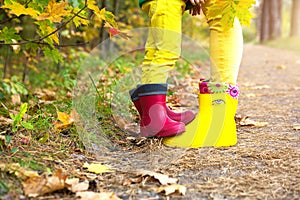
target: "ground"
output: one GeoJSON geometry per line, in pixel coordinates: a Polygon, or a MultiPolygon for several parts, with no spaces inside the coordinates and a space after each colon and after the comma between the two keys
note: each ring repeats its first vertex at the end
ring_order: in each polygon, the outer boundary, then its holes
{"type": "MultiPolygon", "coordinates": [[[[238,80],[241,91],[239,99],[239,108],[237,113],[238,131],[238,145],[228,148],[206,148],[182,150],[167,148],[160,144],[161,140],[127,138],[124,142],[123,151],[115,152],[110,152],[109,157],[103,157],[104,153],[91,153],[83,152],[77,147],[70,146],[72,153],[64,151],[54,150],[52,156],[44,155],[45,162],[57,169],[62,168],[66,173],[68,177],[77,177],[81,180],[89,180],[89,190],[95,192],[110,191],[122,199],[300,199],[300,143],[299,128],[300,120],[299,116],[300,106],[299,102],[300,90],[300,61],[299,52],[278,49],[257,45],[245,45],[243,59],[238,80]],[[187,190],[184,195],[178,193],[167,195],[163,192],[158,192],[163,185],[151,173],[144,170],[149,170],[167,175],[178,180],[177,184],[184,186],[187,190]],[[113,164],[115,171],[92,176],[88,176],[83,166],[84,162],[94,162],[96,155],[98,162],[113,164]]],[[[14,199],[25,198],[20,181],[15,181],[14,177],[0,170],[0,176],[12,189],[1,198],[6,199],[14,199]]],[[[39,199],[75,199],[75,194],[65,189],[44,195],[39,199]]],[[[196,101],[191,107],[196,106],[196,101]]],[[[30,151],[38,151],[37,148],[30,151]]],[[[51,149],[51,144],[47,147],[51,149]]]]}

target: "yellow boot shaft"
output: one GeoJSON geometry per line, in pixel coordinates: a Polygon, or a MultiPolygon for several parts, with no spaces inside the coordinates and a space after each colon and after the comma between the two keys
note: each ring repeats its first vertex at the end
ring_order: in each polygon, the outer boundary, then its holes
{"type": "Polygon", "coordinates": [[[234,118],[238,104],[238,100],[233,98],[227,93],[218,93],[214,94],[199,94],[199,111],[195,119],[191,123],[186,126],[186,132],[180,135],[173,137],[166,138],[162,141],[165,145],[173,147],[194,148],[211,146],[215,147],[232,146],[237,143],[236,126],[234,118]]]}

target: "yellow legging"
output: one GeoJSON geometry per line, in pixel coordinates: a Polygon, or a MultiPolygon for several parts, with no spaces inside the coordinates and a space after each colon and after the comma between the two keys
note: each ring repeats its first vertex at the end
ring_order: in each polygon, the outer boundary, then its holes
{"type": "MultiPolygon", "coordinates": [[[[150,20],[149,31],[145,49],[145,55],[142,67],[142,84],[161,83],[166,83],[169,73],[173,68],[181,53],[181,37],[182,15],[185,9],[185,4],[183,0],[150,0],[142,5],[142,10],[148,14],[150,20]]],[[[210,80],[214,82],[224,82],[234,84],[236,83],[243,50],[243,39],[241,26],[237,18],[235,19],[233,28],[225,32],[221,27],[220,22],[221,17],[217,17],[214,19],[209,19],[208,21],[210,32],[210,48],[211,70],[211,75],[210,80]]],[[[207,8],[212,5],[210,0],[206,0],[206,3],[202,7],[204,14],[206,14],[207,8]]]]}

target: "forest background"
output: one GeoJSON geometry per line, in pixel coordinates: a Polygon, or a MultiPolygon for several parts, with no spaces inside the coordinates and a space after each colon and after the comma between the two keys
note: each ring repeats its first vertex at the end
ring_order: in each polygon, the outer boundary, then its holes
{"type": "MultiPolygon", "coordinates": [[[[130,34],[130,30],[147,27],[147,16],[139,9],[137,1],[125,0],[70,0],[66,1],[46,0],[0,0],[0,7],[0,117],[0,149],[1,163],[18,163],[23,167],[44,172],[50,172],[56,169],[55,164],[46,165],[39,158],[33,159],[32,149],[42,149],[50,154],[56,149],[61,152],[76,151],[84,152],[85,148],[78,136],[74,123],[72,107],[73,90],[76,84],[78,70],[84,63],[92,50],[104,41],[112,37],[117,43],[136,39],[130,34]]],[[[245,43],[261,44],[273,47],[278,47],[300,52],[300,0],[258,0],[253,9],[254,17],[250,26],[243,28],[244,39],[245,43]]],[[[96,83],[98,118],[109,127],[114,124],[111,120],[112,111],[110,103],[112,98],[113,88],[125,73],[140,65],[143,55],[143,51],[139,49],[127,57],[120,57],[112,63],[102,75],[101,84],[96,83]]],[[[202,44],[204,48],[208,49],[209,32],[204,16],[192,17],[186,12],[183,18],[183,34],[202,44]]],[[[178,78],[185,78],[189,76],[192,67],[183,62],[179,62],[176,66],[178,78]]],[[[0,181],[0,194],[6,194],[11,186],[10,177],[2,174],[0,181]]],[[[117,140],[121,137],[117,129],[111,129],[108,133],[111,137],[117,140]]],[[[115,47],[110,44],[101,47],[100,51],[109,51],[115,47]]]]}

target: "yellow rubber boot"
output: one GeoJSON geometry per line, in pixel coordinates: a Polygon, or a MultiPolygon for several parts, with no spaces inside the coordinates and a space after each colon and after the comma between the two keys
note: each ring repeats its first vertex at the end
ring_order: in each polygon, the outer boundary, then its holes
{"type": "Polygon", "coordinates": [[[199,111],[195,119],[191,123],[186,126],[186,132],[178,136],[170,137],[164,139],[163,143],[168,146],[173,147],[192,148],[207,147],[211,146],[216,147],[221,147],[232,146],[237,143],[236,126],[234,117],[237,109],[238,102],[237,98],[238,94],[238,88],[229,84],[218,83],[200,82],[199,105],[199,111]]]}

